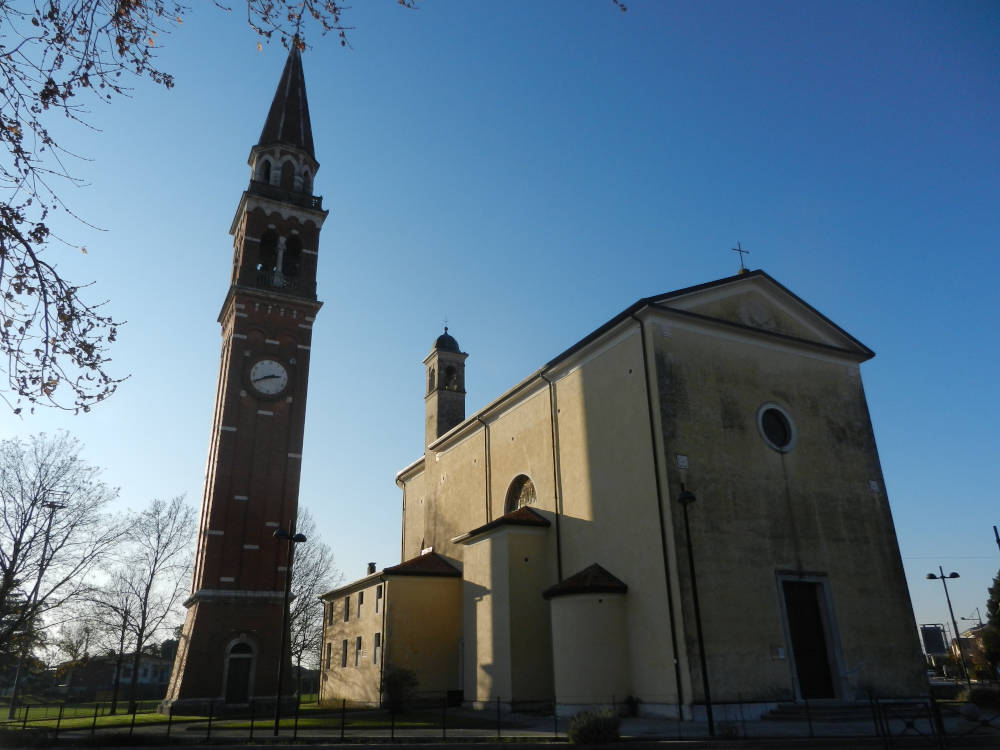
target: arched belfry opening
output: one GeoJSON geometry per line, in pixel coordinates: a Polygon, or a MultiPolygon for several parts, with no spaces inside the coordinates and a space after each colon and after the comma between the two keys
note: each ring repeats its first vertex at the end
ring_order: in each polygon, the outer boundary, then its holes
{"type": "Polygon", "coordinates": [[[533,482],[527,475],[521,474],[514,479],[508,489],[505,500],[504,507],[504,513],[510,513],[522,507],[535,505],[537,500],[537,494],[533,482]]]}
{"type": "Polygon", "coordinates": [[[281,259],[281,271],[284,276],[290,278],[294,278],[299,275],[300,263],[302,248],[302,242],[298,235],[293,234],[286,241],[283,255],[281,259]]]}
{"type": "MultiPolygon", "coordinates": [[[[257,267],[258,272],[269,274],[275,270],[277,262],[277,251],[279,239],[277,232],[273,229],[269,229],[261,236],[259,244],[259,261],[257,267]]],[[[264,281],[263,278],[258,281],[264,281]]]]}
{"type": "Polygon", "coordinates": [[[240,639],[229,645],[225,658],[224,696],[226,704],[248,704],[252,693],[252,682],[255,664],[255,652],[253,647],[248,641],[240,639]]]}

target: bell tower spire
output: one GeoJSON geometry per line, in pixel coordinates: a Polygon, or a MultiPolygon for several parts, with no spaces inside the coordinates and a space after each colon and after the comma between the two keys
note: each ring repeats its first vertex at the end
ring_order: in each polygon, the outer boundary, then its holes
{"type": "Polygon", "coordinates": [[[191,595],[165,704],[177,710],[198,713],[255,702],[258,706],[290,692],[290,669],[278,670],[279,659],[288,666],[289,653],[279,654],[283,596],[289,569],[289,547],[273,537],[276,530],[292,531],[297,512],[312,328],[321,304],[315,293],[320,231],[328,212],[322,209],[322,198],[313,194],[313,179],[317,171],[300,50],[293,43],[258,142],[249,151],[250,182],[240,199],[230,230],[234,240],[232,274],[220,315],[222,348],[191,595]],[[280,691],[276,680],[285,675],[280,691]]]}

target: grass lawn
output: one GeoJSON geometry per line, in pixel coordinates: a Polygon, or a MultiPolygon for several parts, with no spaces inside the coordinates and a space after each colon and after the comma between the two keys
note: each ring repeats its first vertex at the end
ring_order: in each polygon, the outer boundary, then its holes
{"type": "MultiPolygon", "coordinates": [[[[389,730],[393,719],[387,711],[377,710],[347,711],[343,718],[339,711],[319,707],[316,703],[301,706],[298,721],[299,729],[325,729],[339,731],[342,720],[345,730],[389,730]]],[[[442,712],[434,710],[408,712],[396,715],[394,724],[397,729],[433,729],[441,727],[442,712]]],[[[62,719],[58,721],[60,731],[89,730],[94,723],[93,707],[64,707],[62,719]]],[[[446,718],[448,729],[494,728],[496,724],[493,717],[471,716],[464,712],[449,712],[446,718]]],[[[29,712],[28,729],[55,729],[57,723],[58,707],[48,706],[48,712],[39,708],[29,712]]],[[[133,723],[132,714],[119,713],[114,715],[99,715],[96,720],[96,729],[127,728],[133,723]]],[[[250,717],[215,717],[212,722],[213,730],[250,730],[250,717]]],[[[134,720],[136,727],[168,723],[167,715],[153,712],[137,713],[134,720]]],[[[207,717],[174,714],[172,721],[175,725],[196,722],[207,724],[207,717]]],[[[262,731],[273,726],[273,716],[260,716],[253,719],[254,731],[262,731]]],[[[0,721],[0,729],[20,730],[22,722],[0,721]]],[[[290,729],[295,725],[295,717],[283,716],[280,723],[281,728],[290,729]]]]}

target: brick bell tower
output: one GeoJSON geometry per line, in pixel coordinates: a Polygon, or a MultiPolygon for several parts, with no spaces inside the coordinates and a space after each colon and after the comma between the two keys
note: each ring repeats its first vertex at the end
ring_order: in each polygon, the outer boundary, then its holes
{"type": "MultiPolygon", "coordinates": [[[[230,231],[235,243],[230,286],[220,313],[222,349],[191,596],[185,603],[187,614],[164,707],[173,704],[175,712],[205,712],[213,701],[215,710],[276,697],[287,546],[272,537],[277,528],[289,529],[296,516],[302,453],[312,326],[321,304],[315,297],[319,233],[326,216],[320,197],[313,195],[313,178],[317,170],[300,52],[293,44],[259,140],[250,153],[251,180],[239,203],[230,231]]],[[[287,652],[283,696],[292,692],[287,652]]]]}

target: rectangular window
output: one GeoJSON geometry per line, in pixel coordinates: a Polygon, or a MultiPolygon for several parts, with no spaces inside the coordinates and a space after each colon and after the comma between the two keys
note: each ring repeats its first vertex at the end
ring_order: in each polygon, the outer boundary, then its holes
{"type": "Polygon", "coordinates": [[[345,638],[342,642],[341,659],[341,667],[346,669],[347,663],[347,654],[348,642],[345,638]]]}
{"type": "Polygon", "coordinates": [[[329,670],[331,668],[332,656],[332,643],[327,642],[325,652],[325,669],[329,670]]]}
{"type": "Polygon", "coordinates": [[[348,594],[344,601],[344,622],[349,621],[350,617],[350,597],[348,594]]]}
{"type": "Polygon", "coordinates": [[[360,662],[362,647],[362,636],[357,636],[355,643],[355,649],[354,666],[356,667],[360,666],[360,662]]]}
{"type": "Polygon", "coordinates": [[[327,605],[327,625],[333,625],[334,617],[334,606],[332,602],[327,605]]]}
{"type": "Polygon", "coordinates": [[[378,664],[379,660],[381,644],[381,633],[374,633],[373,660],[373,664],[378,664]]]}
{"type": "Polygon", "coordinates": [[[364,600],[364,591],[358,592],[358,596],[357,615],[360,619],[362,612],[362,607],[364,600]]]}
{"type": "Polygon", "coordinates": [[[381,584],[376,587],[376,591],[375,612],[378,613],[380,612],[380,608],[381,602],[383,595],[383,590],[381,584]]]}

